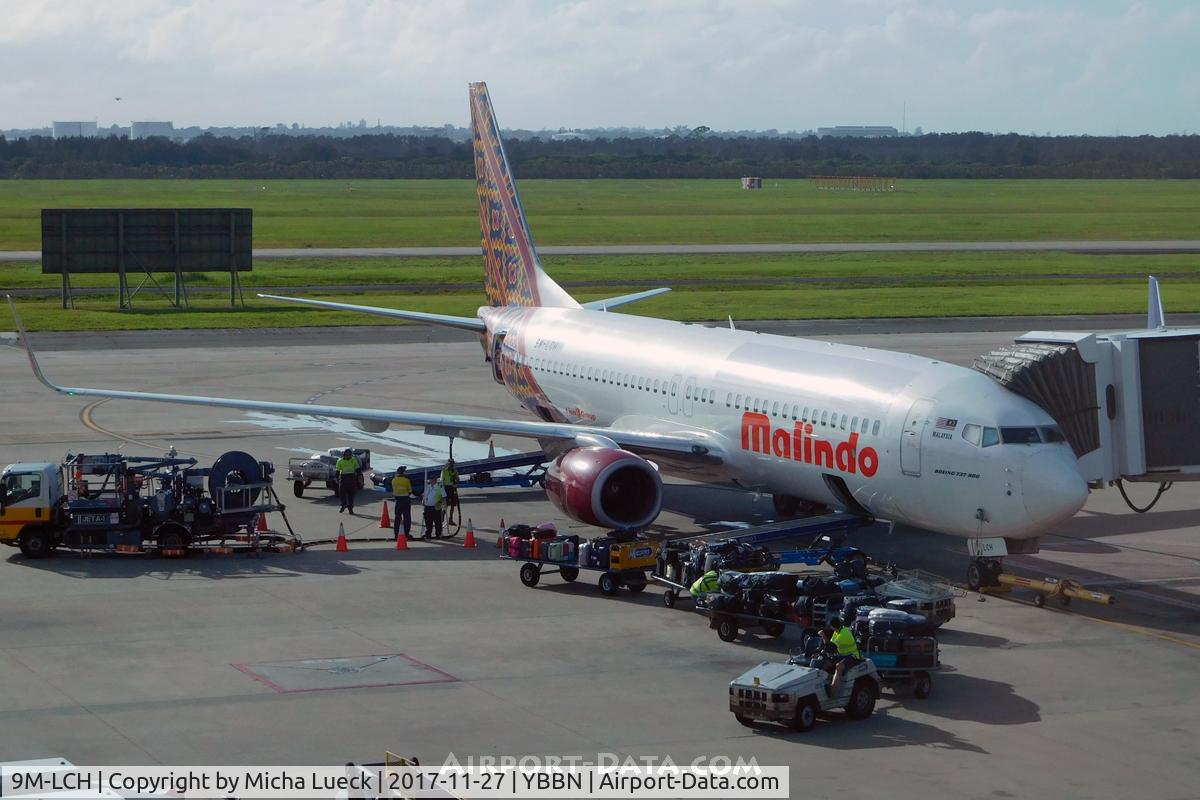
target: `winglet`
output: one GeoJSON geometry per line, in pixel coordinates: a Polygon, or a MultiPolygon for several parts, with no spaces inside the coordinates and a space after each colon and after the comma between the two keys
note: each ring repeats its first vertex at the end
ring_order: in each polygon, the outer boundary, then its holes
{"type": "Polygon", "coordinates": [[[69,394],[69,392],[53,383],[47,379],[40,366],[33,348],[11,295],[6,294],[5,297],[11,310],[18,333],[19,339],[25,349],[33,371],[38,380],[50,389],[60,393],[69,394]]]}
{"type": "Polygon", "coordinates": [[[1161,330],[1167,328],[1157,279],[1153,276],[1149,276],[1148,283],[1148,297],[1147,328],[1153,330],[1161,330]]]}
{"type": "Polygon", "coordinates": [[[736,330],[734,322],[731,315],[727,315],[729,330],[736,330]]]}

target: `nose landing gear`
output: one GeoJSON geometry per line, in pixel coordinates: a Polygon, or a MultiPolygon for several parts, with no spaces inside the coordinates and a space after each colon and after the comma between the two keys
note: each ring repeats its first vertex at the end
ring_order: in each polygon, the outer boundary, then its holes
{"type": "Polygon", "coordinates": [[[973,558],[968,566],[967,573],[967,587],[972,591],[978,591],[982,588],[1000,586],[999,578],[1003,571],[1003,564],[1000,558],[973,558]]]}

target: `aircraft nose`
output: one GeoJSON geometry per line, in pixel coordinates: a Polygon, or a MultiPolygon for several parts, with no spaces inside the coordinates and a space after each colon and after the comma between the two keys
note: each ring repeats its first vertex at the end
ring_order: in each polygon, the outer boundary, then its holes
{"type": "Polygon", "coordinates": [[[1072,516],[1083,507],[1088,495],[1088,486],[1079,471],[1076,459],[1067,447],[1034,453],[1025,463],[1022,476],[1022,499],[1032,523],[1037,526],[1048,527],[1072,516]]]}

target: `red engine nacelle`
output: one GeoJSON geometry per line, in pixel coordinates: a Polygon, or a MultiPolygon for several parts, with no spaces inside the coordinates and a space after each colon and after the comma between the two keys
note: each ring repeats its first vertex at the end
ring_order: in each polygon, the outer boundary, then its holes
{"type": "Polygon", "coordinates": [[[657,471],[648,461],[628,451],[598,446],[588,446],[573,449],[559,457],[546,472],[544,485],[548,496],[556,507],[571,518],[584,523],[614,529],[635,529],[647,526],[659,515],[662,502],[662,483],[657,471]]]}

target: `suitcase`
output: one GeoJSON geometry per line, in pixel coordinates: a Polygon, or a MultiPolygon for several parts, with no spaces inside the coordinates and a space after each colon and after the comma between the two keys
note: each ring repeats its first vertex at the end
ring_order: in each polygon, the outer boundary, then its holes
{"type": "Polygon", "coordinates": [[[562,560],[562,554],[563,542],[551,541],[546,546],[546,559],[548,560],[557,562],[562,560]]]}
{"type": "Polygon", "coordinates": [[[872,635],[867,638],[867,650],[871,653],[885,652],[890,653],[900,653],[902,644],[902,638],[897,636],[872,635]]]}
{"type": "Polygon", "coordinates": [[[531,551],[530,539],[518,539],[519,553],[519,558],[529,558],[531,551]]]}
{"type": "Polygon", "coordinates": [[[516,536],[510,536],[507,540],[507,549],[508,555],[512,558],[520,558],[520,544],[522,540],[516,536]]]}
{"type": "Polygon", "coordinates": [[[920,613],[920,602],[915,599],[893,599],[886,602],[886,607],[890,609],[900,610],[906,613],[920,613]]]}
{"type": "Polygon", "coordinates": [[[896,654],[888,653],[871,653],[869,656],[870,660],[874,663],[877,668],[893,668],[897,666],[899,658],[896,654]]]}
{"type": "Polygon", "coordinates": [[[906,635],[908,631],[908,624],[907,620],[881,618],[879,619],[872,618],[868,620],[868,631],[870,636],[879,636],[898,637],[906,635]]]}
{"type": "Polygon", "coordinates": [[[607,570],[609,567],[609,548],[608,541],[604,539],[598,539],[591,542],[587,552],[587,562],[586,566],[596,569],[603,569],[607,570]]]}
{"type": "Polygon", "coordinates": [[[544,545],[544,541],[537,538],[531,539],[529,544],[530,550],[530,557],[535,560],[540,560],[545,557],[543,551],[544,545]]]}
{"type": "Polygon", "coordinates": [[[907,637],[902,642],[902,652],[907,653],[912,653],[927,654],[932,653],[936,650],[935,640],[929,637],[907,637]]]}
{"type": "Polygon", "coordinates": [[[565,562],[575,562],[577,555],[577,543],[569,540],[562,543],[561,556],[561,560],[565,562]]]}

